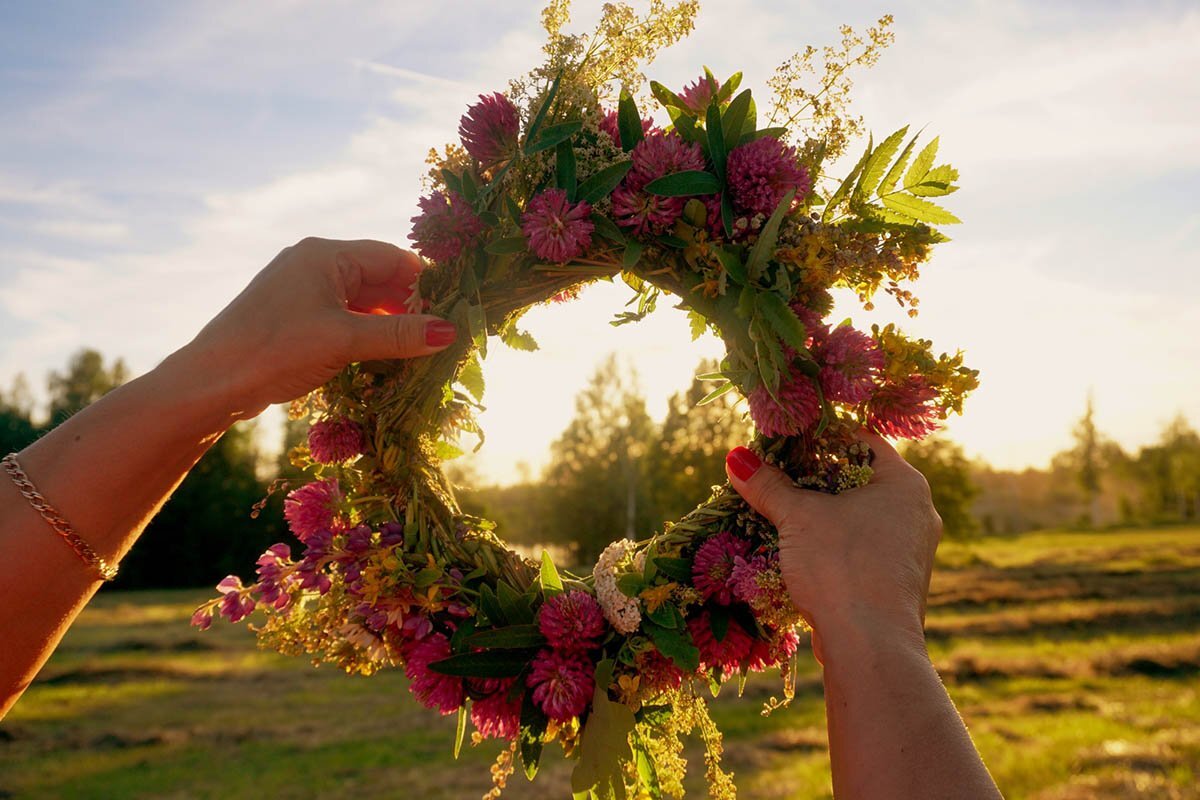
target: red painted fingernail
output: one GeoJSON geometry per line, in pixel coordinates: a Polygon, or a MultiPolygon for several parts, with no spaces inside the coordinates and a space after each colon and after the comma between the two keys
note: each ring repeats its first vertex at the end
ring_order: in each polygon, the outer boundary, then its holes
{"type": "Polygon", "coordinates": [[[725,459],[729,469],[735,477],[742,481],[749,480],[761,466],[762,462],[759,457],[747,448],[739,446],[730,451],[725,459]]]}
{"type": "Polygon", "coordinates": [[[434,347],[444,347],[454,342],[457,337],[457,329],[452,323],[444,320],[436,320],[427,323],[425,330],[425,342],[427,346],[434,347]]]}

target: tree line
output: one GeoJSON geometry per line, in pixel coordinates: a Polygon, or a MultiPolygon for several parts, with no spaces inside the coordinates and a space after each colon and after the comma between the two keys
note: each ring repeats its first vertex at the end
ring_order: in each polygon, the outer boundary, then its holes
{"type": "MultiPolygon", "coordinates": [[[[642,538],[683,515],[724,481],[723,454],[753,435],[744,410],[729,393],[706,405],[697,405],[710,388],[699,380],[671,398],[661,424],[651,417],[635,375],[610,355],[575,399],[575,415],[553,444],[544,473],[507,486],[485,486],[471,468],[452,462],[447,466],[465,512],[497,521],[500,535],[517,545],[559,545],[578,563],[591,563],[606,544],[620,537],[642,538]]],[[[1182,415],[1166,425],[1157,441],[1129,453],[1096,428],[1091,398],[1074,430],[1072,447],[1054,457],[1047,469],[999,470],[967,457],[960,446],[942,436],[905,444],[901,452],[927,477],[948,538],[1010,534],[1047,527],[1100,527],[1194,522],[1200,514],[1200,436],[1182,415]]],[[[286,453],[305,436],[303,422],[287,422],[279,456],[262,451],[254,422],[238,423],[196,464],[123,564],[116,586],[126,588],[210,585],[226,573],[244,573],[266,546],[288,538],[281,514],[283,491],[270,491],[279,479],[300,480],[286,453]]],[[[108,364],[95,350],[82,350],[47,378],[47,409],[39,422],[29,384],[19,375],[8,390],[0,390],[0,453],[18,450],[126,380],[129,372],[120,358],[108,364]]],[[[700,362],[696,374],[715,371],[716,363],[700,362]]]]}

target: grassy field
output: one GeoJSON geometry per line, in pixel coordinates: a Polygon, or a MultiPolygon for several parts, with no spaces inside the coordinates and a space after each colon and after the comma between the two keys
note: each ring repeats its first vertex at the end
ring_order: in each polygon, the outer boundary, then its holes
{"type": "MultiPolygon", "coordinates": [[[[249,630],[221,625],[204,634],[187,627],[191,609],[207,592],[103,594],[82,616],[41,676],[0,727],[0,797],[63,798],[457,798],[479,796],[490,787],[488,769],[498,746],[465,747],[460,764],[452,765],[453,723],[410,703],[402,676],[392,673],[364,680],[257,650],[249,630]]],[[[927,622],[931,651],[992,772],[1008,798],[1200,798],[1200,528],[1087,534],[1054,532],[943,548],[927,622]]],[[[723,692],[714,709],[726,736],[726,758],[746,799],[830,797],[820,682],[814,662],[806,658],[796,702],[767,719],[758,710],[779,685],[765,677],[750,683],[743,699],[723,692]]],[[[514,777],[506,798],[566,797],[570,764],[550,754],[535,786],[514,777]]],[[[703,797],[702,769],[694,770],[688,795],[703,797]]]]}

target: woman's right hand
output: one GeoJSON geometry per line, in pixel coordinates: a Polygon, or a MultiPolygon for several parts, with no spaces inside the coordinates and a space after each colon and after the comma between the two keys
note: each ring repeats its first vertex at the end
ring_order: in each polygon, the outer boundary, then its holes
{"type": "Polygon", "coordinates": [[[850,626],[868,629],[871,633],[923,639],[923,619],[934,555],[943,528],[933,505],[927,480],[906,462],[884,438],[863,431],[859,438],[874,451],[873,476],[867,485],[835,495],[798,488],[780,469],[762,463],[754,453],[739,446],[727,456],[727,469],[732,485],[751,506],[775,525],[779,532],[781,570],[793,602],[815,630],[814,648],[822,659],[819,637],[850,626]]]}

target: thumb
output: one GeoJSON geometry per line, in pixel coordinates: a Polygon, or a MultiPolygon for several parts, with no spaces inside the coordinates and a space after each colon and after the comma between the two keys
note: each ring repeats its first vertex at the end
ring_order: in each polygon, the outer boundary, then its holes
{"type": "Polygon", "coordinates": [[[357,361],[408,358],[427,355],[440,351],[455,341],[457,337],[457,329],[451,322],[432,315],[418,314],[403,314],[385,315],[345,312],[344,318],[351,334],[349,347],[348,360],[357,361]]]}
{"type": "Polygon", "coordinates": [[[797,488],[789,477],[781,470],[771,465],[764,464],[755,453],[744,447],[736,447],[726,456],[726,470],[732,486],[753,509],[765,517],[777,528],[782,528],[790,520],[794,520],[812,500],[808,491],[797,488]]]}

